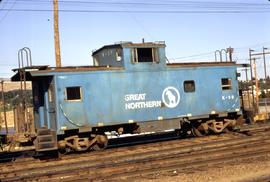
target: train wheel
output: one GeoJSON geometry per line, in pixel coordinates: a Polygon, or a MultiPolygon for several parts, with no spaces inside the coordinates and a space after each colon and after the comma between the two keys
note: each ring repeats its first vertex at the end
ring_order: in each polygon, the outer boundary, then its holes
{"type": "Polygon", "coordinates": [[[197,137],[205,136],[195,127],[194,126],[191,130],[191,131],[194,137],[195,136],[199,136],[197,137]]]}
{"type": "Polygon", "coordinates": [[[94,145],[93,144],[92,149],[96,151],[100,150],[104,150],[107,146],[108,142],[108,139],[106,135],[97,135],[96,137],[96,141],[94,145]]]}
{"type": "Polygon", "coordinates": [[[191,129],[191,133],[192,131],[193,136],[197,136],[200,137],[204,136],[208,134],[208,129],[207,129],[203,127],[202,126],[202,125],[197,126],[199,127],[193,126],[191,129]]]}

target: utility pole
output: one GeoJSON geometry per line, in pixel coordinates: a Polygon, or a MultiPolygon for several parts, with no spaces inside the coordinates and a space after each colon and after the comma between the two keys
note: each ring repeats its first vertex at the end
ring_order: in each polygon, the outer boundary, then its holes
{"type": "Polygon", "coordinates": [[[252,56],[251,52],[255,51],[251,49],[249,49],[249,53],[250,67],[250,74],[251,78],[252,90],[252,100],[253,104],[252,102],[253,110],[255,108],[254,105],[255,107],[255,102],[254,91],[253,84],[254,86],[253,81],[253,68],[252,64],[253,66],[252,61],[251,55],[252,56]]]}
{"type": "Polygon", "coordinates": [[[267,77],[266,66],[266,61],[265,54],[265,50],[267,50],[267,48],[263,47],[263,54],[264,68],[265,80],[265,82],[267,77]]]}
{"type": "Polygon", "coordinates": [[[270,52],[268,51],[269,52],[265,52],[265,50],[269,50],[268,48],[263,47],[263,52],[255,53],[250,53],[254,51],[254,50],[249,49],[249,57],[251,62],[251,57],[254,56],[261,56],[262,54],[263,58],[264,64],[264,68],[265,80],[267,76],[266,65],[266,60],[265,55],[270,54],[270,52]]]}
{"type": "Polygon", "coordinates": [[[59,30],[58,11],[58,0],[54,0],[53,2],[54,8],[54,35],[55,51],[56,63],[56,67],[61,67],[61,63],[60,46],[59,30]]]}
{"type": "MultiPolygon", "coordinates": [[[[257,69],[256,62],[256,58],[253,58],[254,70],[255,83],[256,89],[256,108],[255,109],[256,113],[258,113],[259,105],[259,93],[258,95],[259,91],[259,86],[257,76],[257,69]]],[[[255,107],[255,104],[254,105],[255,107]]]]}
{"type": "Polygon", "coordinates": [[[8,128],[7,124],[6,111],[5,104],[4,91],[4,87],[3,86],[4,82],[5,81],[1,80],[1,86],[2,100],[4,115],[4,120],[5,124],[6,134],[8,134],[8,128]]]}
{"type": "Polygon", "coordinates": [[[248,100],[248,108],[250,109],[251,108],[250,101],[250,97],[248,85],[248,72],[247,74],[248,68],[245,68],[246,84],[246,88],[245,88],[247,92],[248,100]]]}

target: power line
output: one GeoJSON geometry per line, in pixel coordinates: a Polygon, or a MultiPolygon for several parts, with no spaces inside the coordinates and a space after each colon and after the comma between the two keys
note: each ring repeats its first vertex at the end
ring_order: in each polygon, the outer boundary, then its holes
{"type": "MultiPolygon", "coordinates": [[[[59,0],[58,2],[62,5],[62,9],[59,10],[59,12],[72,13],[133,13],[164,14],[212,14],[216,13],[221,14],[232,13],[236,14],[251,13],[269,13],[270,8],[270,4],[250,3],[239,3],[217,2],[213,2],[183,1],[166,1],[166,4],[162,1],[154,1],[156,2],[146,1],[141,2],[135,1],[124,2],[122,1],[109,1],[111,2],[103,1],[73,1],[59,0]],[[92,9],[63,9],[64,5],[72,5],[72,7],[80,5],[83,5],[83,8],[90,7],[86,5],[91,5],[92,9]],[[122,10],[123,6],[124,8],[128,7],[132,9],[126,10],[122,10]],[[118,7],[122,9],[114,9],[118,7]],[[99,8],[96,7],[99,6],[99,8]]],[[[50,0],[14,0],[13,2],[18,2],[25,5],[29,5],[33,6],[34,4],[47,3],[51,4],[54,1],[50,0]]],[[[11,11],[24,12],[46,12],[53,11],[49,9],[20,8],[22,9],[14,9],[11,11]]],[[[2,11],[10,11],[12,10],[2,8],[2,11]]],[[[12,1],[8,1],[5,3],[12,3],[12,1]]]]}
{"type": "MultiPolygon", "coordinates": [[[[252,10],[269,10],[270,4],[247,3],[236,3],[212,2],[184,1],[180,2],[176,1],[167,1],[166,3],[162,2],[132,2],[113,1],[109,2],[105,1],[67,1],[63,0],[58,2],[63,5],[84,5],[82,6],[89,5],[102,5],[102,6],[106,5],[110,5],[131,6],[132,8],[139,7],[145,8],[154,7],[161,7],[186,8],[207,9],[218,9],[237,10],[246,10],[252,8],[252,10]]],[[[25,4],[25,3],[38,4],[50,3],[50,5],[53,1],[51,0],[47,1],[43,0],[37,1],[39,0],[16,0],[19,2],[25,4]]],[[[8,3],[12,3],[10,2],[5,2],[8,3]]]]}
{"type": "MultiPolygon", "coordinates": [[[[177,60],[182,59],[197,57],[200,57],[210,55],[215,53],[215,51],[210,51],[212,52],[208,52],[196,54],[188,56],[179,57],[175,58],[168,58],[171,59],[179,59],[177,60]]],[[[233,49],[236,50],[246,48],[255,47],[255,46],[259,47],[257,46],[262,46],[266,44],[270,43],[270,41],[266,41],[264,42],[255,44],[241,47],[235,48],[233,49]]],[[[233,52],[235,53],[239,53],[244,51],[237,51],[239,52],[233,52]]],[[[242,58],[241,60],[243,60],[242,58]]]]}
{"type": "Polygon", "coordinates": [[[172,59],[183,59],[195,57],[198,57],[207,55],[214,54],[214,51],[210,51],[212,52],[202,53],[196,54],[194,55],[186,56],[175,58],[169,58],[172,59]]]}
{"type": "Polygon", "coordinates": [[[10,8],[6,9],[2,8],[1,11],[6,11],[6,12],[2,18],[0,19],[0,23],[6,18],[10,11],[12,11],[12,9],[15,5],[17,0],[15,0],[11,6],[10,8]]]}
{"type": "MultiPolygon", "coordinates": [[[[0,3],[4,5],[0,8],[0,11],[4,8],[5,4],[6,3],[2,3],[0,3]]],[[[9,2],[8,0],[6,1],[9,2]]],[[[0,1],[1,2],[1,0],[0,1]]]]}
{"type": "MultiPolygon", "coordinates": [[[[133,1],[128,2],[118,1],[109,1],[111,2],[105,1],[72,1],[61,0],[57,1],[60,3],[73,4],[105,4],[130,5],[205,5],[210,6],[208,5],[214,6],[218,6],[216,5],[223,6],[227,5],[234,6],[253,6],[251,7],[258,6],[270,6],[269,4],[263,3],[240,3],[232,2],[234,3],[226,2],[216,2],[206,1],[202,2],[198,1],[169,1],[169,0],[164,3],[164,1],[146,2],[145,1],[141,2],[136,1],[132,2],[133,1]]],[[[35,3],[50,3],[54,1],[52,0],[18,0],[18,2],[23,2],[30,3],[28,2],[35,3]]]]}
{"type": "Polygon", "coordinates": [[[257,47],[261,47],[261,46],[270,44],[270,41],[266,41],[266,42],[259,43],[251,45],[241,47],[237,48],[234,49],[247,49],[252,47],[253,48],[257,47]]]}
{"type": "Polygon", "coordinates": [[[10,64],[0,64],[0,66],[10,67],[11,66],[16,66],[18,65],[10,64]]]}
{"type": "MultiPolygon", "coordinates": [[[[145,10],[127,10],[129,11],[123,10],[87,10],[69,9],[60,9],[59,12],[66,13],[135,13],[154,14],[236,14],[263,13],[270,13],[270,11],[262,11],[256,10],[252,11],[248,10],[231,10],[225,11],[215,10],[211,11],[207,10],[203,11],[190,10],[180,11],[182,10],[176,11],[171,10],[173,11],[167,10],[169,11],[163,10],[153,10],[149,11],[145,10]]],[[[2,9],[2,11],[6,11],[23,12],[51,12],[54,10],[48,9],[2,9]]]]}

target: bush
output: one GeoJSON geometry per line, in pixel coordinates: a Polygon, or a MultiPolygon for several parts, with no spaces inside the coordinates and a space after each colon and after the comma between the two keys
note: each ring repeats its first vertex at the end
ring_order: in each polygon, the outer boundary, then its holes
{"type": "MultiPolygon", "coordinates": [[[[12,106],[18,105],[18,104],[23,102],[23,97],[21,95],[21,91],[19,90],[12,90],[14,91],[9,91],[4,93],[5,102],[6,106],[6,110],[8,111],[12,109],[14,107],[12,106]]],[[[26,104],[29,106],[33,105],[32,104],[32,92],[31,90],[27,90],[26,93],[26,104]]],[[[1,107],[0,108],[1,113],[3,110],[3,104],[1,99],[0,104],[1,107]]]]}

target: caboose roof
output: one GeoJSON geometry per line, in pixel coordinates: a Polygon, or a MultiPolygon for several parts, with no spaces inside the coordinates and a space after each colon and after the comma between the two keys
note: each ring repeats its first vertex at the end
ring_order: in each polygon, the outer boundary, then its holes
{"type": "MultiPolygon", "coordinates": [[[[55,67],[48,67],[47,65],[44,65],[40,66],[35,66],[20,68],[24,70],[25,70],[26,75],[26,80],[28,81],[32,80],[32,76],[46,76],[53,75],[58,72],[62,72],[71,73],[78,72],[99,71],[105,71],[120,70],[124,70],[124,68],[123,67],[119,67],[99,66],[77,66],[55,67]]],[[[171,63],[167,64],[168,68],[184,68],[205,67],[226,66],[230,66],[247,67],[250,65],[246,64],[237,64],[234,62],[191,62],[189,63],[171,63]]],[[[11,77],[12,82],[13,81],[19,81],[20,79],[20,75],[19,70],[21,70],[17,68],[12,70],[17,73],[11,77]]]]}
{"type": "Polygon", "coordinates": [[[135,47],[166,47],[165,42],[163,41],[158,41],[156,42],[144,42],[140,43],[126,42],[121,42],[109,45],[106,45],[102,47],[99,49],[95,50],[92,52],[92,56],[96,55],[98,53],[103,50],[108,49],[118,48],[135,47]]]}
{"type": "Polygon", "coordinates": [[[24,70],[26,75],[26,81],[28,81],[32,80],[32,76],[46,76],[55,75],[55,73],[64,72],[68,73],[79,72],[99,71],[108,71],[117,70],[121,70],[125,69],[122,67],[118,67],[102,66],[73,66],[57,67],[39,66],[30,66],[32,67],[17,68],[12,70],[17,73],[11,77],[12,82],[13,81],[20,81],[20,70],[24,70]]]}

